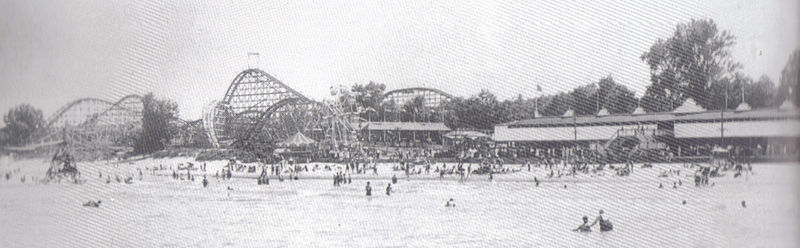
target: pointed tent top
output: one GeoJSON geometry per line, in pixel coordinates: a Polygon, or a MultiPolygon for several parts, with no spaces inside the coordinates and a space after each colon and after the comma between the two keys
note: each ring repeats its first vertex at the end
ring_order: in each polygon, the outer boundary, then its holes
{"type": "Polygon", "coordinates": [[[742,102],[736,109],[736,111],[746,111],[751,110],[751,107],[746,102],[742,102]]]}
{"type": "Polygon", "coordinates": [[[684,103],[673,111],[673,112],[678,113],[689,113],[702,112],[706,110],[697,104],[693,99],[687,99],[684,103]]]}
{"type": "Polygon", "coordinates": [[[563,117],[570,117],[574,116],[574,111],[572,109],[568,109],[562,116],[563,117]]]}
{"type": "Polygon", "coordinates": [[[597,116],[605,116],[609,115],[609,113],[606,108],[602,108],[597,114],[597,116]]]}
{"type": "Polygon", "coordinates": [[[298,132],[283,141],[278,143],[278,145],[287,147],[296,146],[300,146],[311,145],[317,142],[310,138],[309,138],[301,133],[299,132],[298,132]]]}
{"type": "Polygon", "coordinates": [[[646,113],[644,109],[640,106],[638,107],[634,110],[633,115],[639,115],[644,114],[646,113]]]}
{"type": "Polygon", "coordinates": [[[788,99],[786,99],[779,107],[778,109],[781,110],[792,110],[796,109],[796,106],[788,99]]]}

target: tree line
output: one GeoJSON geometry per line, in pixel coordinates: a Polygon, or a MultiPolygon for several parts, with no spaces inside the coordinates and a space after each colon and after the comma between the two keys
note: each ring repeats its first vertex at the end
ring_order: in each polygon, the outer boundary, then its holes
{"type": "Polygon", "coordinates": [[[778,85],[764,74],[755,80],[742,72],[742,66],[731,58],[730,50],[735,44],[736,37],[727,30],[720,30],[711,18],[678,24],[672,36],[665,39],[659,39],[639,58],[650,67],[650,83],[641,97],[636,97],[635,93],[609,75],[571,90],[550,95],[528,98],[519,95],[512,99],[500,101],[495,95],[486,90],[468,97],[456,97],[442,106],[432,109],[425,107],[424,98],[418,97],[404,103],[381,101],[386,86],[380,83],[354,84],[347,94],[340,94],[338,99],[347,109],[359,112],[360,117],[368,120],[395,121],[428,121],[443,122],[451,128],[469,128],[490,130],[497,124],[542,116],[563,116],[569,109],[576,115],[595,115],[604,108],[609,114],[631,113],[640,106],[645,112],[669,112],[680,106],[688,99],[692,99],[706,110],[735,109],[742,103],[747,103],[752,109],[778,106],[786,99],[791,99],[795,105],[800,105],[798,74],[800,70],[800,50],[794,50],[782,72],[778,85]]]}

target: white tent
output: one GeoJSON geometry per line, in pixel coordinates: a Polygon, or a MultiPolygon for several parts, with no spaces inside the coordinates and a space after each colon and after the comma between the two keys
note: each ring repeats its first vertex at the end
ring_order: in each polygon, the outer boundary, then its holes
{"type": "Polygon", "coordinates": [[[634,110],[633,115],[639,115],[644,114],[646,113],[644,109],[640,106],[638,107],[634,110]]]}
{"type": "Polygon", "coordinates": [[[283,142],[279,142],[278,145],[282,147],[298,147],[312,145],[316,143],[317,142],[312,139],[307,137],[301,133],[297,132],[292,136],[288,138],[284,141],[283,142]]]}
{"type": "Polygon", "coordinates": [[[597,114],[597,116],[605,116],[609,115],[609,113],[606,108],[604,108],[600,110],[597,114]]]}
{"type": "Polygon", "coordinates": [[[742,102],[736,109],[736,111],[746,111],[751,110],[751,107],[746,102],[742,102]]]}
{"type": "Polygon", "coordinates": [[[780,105],[778,109],[783,111],[792,110],[796,109],[796,106],[788,99],[787,99],[780,105]]]}
{"type": "Polygon", "coordinates": [[[689,113],[704,112],[705,110],[700,106],[692,99],[687,99],[684,103],[673,111],[673,112],[678,113],[689,113]]]}
{"type": "Polygon", "coordinates": [[[563,117],[570,117],[574,116],[574,111],[572,109],[568,109],[562,116],[563,117]]]}

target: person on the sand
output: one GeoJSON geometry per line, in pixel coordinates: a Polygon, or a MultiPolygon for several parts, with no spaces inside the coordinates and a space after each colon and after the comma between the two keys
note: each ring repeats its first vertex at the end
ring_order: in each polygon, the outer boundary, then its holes
{"type": "Polygon", "coordinates": [[[587,216],[583,216],[582,221],[583,219],[583,223],[577,228],[572,231],[587,232],[591,232],[591,227],[592,226],[588,225],[588,218],[587,216]]]}
{"type": "Polygon", "coordinates": [[[372,189],[370,185],[370,182],[368,181],[365,188],[366,192],[366,196],[371,196],[371,193],[372,189]]]}

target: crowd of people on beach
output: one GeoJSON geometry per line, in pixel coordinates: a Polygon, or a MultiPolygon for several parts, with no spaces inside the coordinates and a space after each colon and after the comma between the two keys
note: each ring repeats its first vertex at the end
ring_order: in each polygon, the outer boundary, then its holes
{"type": "MultiPolygon", "coordinates": [[[[621,164],[607,164],[601,161],[578,157],[567,159],[546,157],[527,160],[521,165],[504,165],[502,160],[495,158],[485,158],[475,164],[474,160],[460,159],[455,162],[443,162],[438,166],[429,158],[406,159],[390,165],[394,172],[385,188],[386,197],[395,194],[394,185],[398,183],[397,174],[404,174],[406,179],[419,175],[437,175],[441,181],[446,177],[455,175],[461,183],[468,182],[473,175],[483,175],[493,182],[496,174],[514,173],[527,170],[536,188],[544,181],[535,175],[543,175],[551,181],[564,177],[575,177],[582,174],[594,177],[603,176],[609,171],[611,176],[626,177],[635,173],[636,167],[632,160],[621,164]]],[[[298,180],[301,173],[322,171],[332,173],[333,187],[340,187],[353,183],[353,174],[378,176],[378,165],[370,159],[364,159],[335,164],[298,164],[285,160],[275,164],[250,165],[240,164],[231,159],[228,164],[215,172],[216,181],[232,179],[234,173],[257,173],[260,166],[261,172],[257,177],[257,185],[269,185],[271,176],[284,182],[284,175],[288,175],[289,180],[298,180]]],[[[687,178],[686,171],[695,174],[695,186],[709,185],[709,177],[719,176],[723,168],[685,163],[682,168],[672,168],[661,171],[657,176],[661,178],[676,178],[672,183],[672,188],[676,189],[683,185],[682,175],[687,178]]],[[[170,175],[173,180],[194,182],[196,176],[202,174],[201,184],[205,188],[210,185],[205,173],[207,168],[206,162],[197,167],[188,162],[172,166],[159,165],[144,169],[151,170],[153,175],[170,175]]],[[[592,223],[587,216],[583,216],[581,225],[573,230],[577,232],[591,232],[594,225],[599,225],[599,231],[604,232],[614,230],[611,222],[603,216],[604,212],[601,209],[592,223]]],[[[98,170],[98,178],[109,184],[113,182],[132,184],[137,173],[139,181],[144,180],[144,172],[138,167],[135,173],[121,176],[117,174],[103,174],[103,170],[98,170]]],[[[735,178],[752,171],[752,165],[748,162],[730,164],[735,178]]],[[[373,185],[369,180],[364,187],[364,194],[369,197],[373,197],[373,185]]],[[[85,202],[86,207],[100,207],[101,200],[85,202]]],[[[20,170],[16,169],[5,173],[6,182],[20,170]]],[[[454,199],[450,198],[445,205],[448,209],[456,206],[454,199]]],[[[640,169],[652,168],[652,164],[646,163],[639,166],[640,169]]],[[[26,176],[20,175],[20,181],[25,184],[26,176]]],[[[233,190],[232,186],[227,186],[229,197],[233,190]]],[[[664,188],[664,181],[658,184],[658,188],[664,188]]],[[[746,208],[746,201],[741,201],[742,208],[746,208]]],[[[568,189],[565,183],[562,188],[568,189]]],[[[688,204],[685,199],[682,204],[688,204]]]]}

